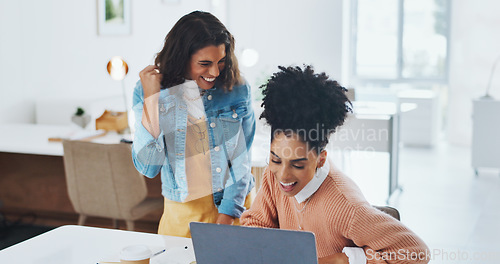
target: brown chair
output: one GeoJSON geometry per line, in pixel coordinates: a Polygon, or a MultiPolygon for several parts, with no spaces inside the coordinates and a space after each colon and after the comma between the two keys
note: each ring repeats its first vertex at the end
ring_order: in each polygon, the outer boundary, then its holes
{"type": "Polygon", "coordinates": [[[400,221],[400,215],[399,211],[395,208],[388,206],[372,206],[375,208],[391,216],[400,221]]]}
{"type": "Polygon", "coordinates": [[[75,210],[79,215],[78,225],[83,225],[88,216],[111,218],[116,229],[118,220],[125,220],[128,230],[134,230],[134,221],[155,210],[163,210],[163,198],[147,198],[147,189],[144,177],[134,167],[131,155],[131,148],[129,144],[102,144],[80,141],[73,141],[63,140],[64,154],[64,164],[69,198],[75,210]]]}

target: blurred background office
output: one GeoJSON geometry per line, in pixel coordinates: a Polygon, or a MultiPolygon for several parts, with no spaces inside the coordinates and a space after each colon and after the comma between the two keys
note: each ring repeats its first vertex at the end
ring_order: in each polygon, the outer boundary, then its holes
{"type": "MultiPolygon", "coordinates": [[[[280,0],[267,1],[219,0],[162,0],[130,1],[130,32],[122,35],[103,35],[98,32],[97,1],[38,1],[26,0],[14,1],[0,0],[0,73],[1,87],[0,122],[35,122],[35,99],[55,94],[121,94],[120,89],[102,68],[112,56],[119,55],[125,58],[130,68],[129,77],[125,80],[130,96],[140,69],[153,62],[154,55],[162,46],[163,38],[178,18],[195,9],[211,11],[219,17],[235,35],[239,58],[245,49],[256,50],[259,60],[251,67],[242,66],[242,71],[255,89],[281,64],[311,63],[319,70],[325,71],[348,87],[355,87],[361,95],[363,88],[384,92],[399,83],[409,84],[417,88],[426,87],[430,89],[438,85],[442,96],[447,140],[455,144],[468,145],[471,140],[471,98],[482,96],[486,88],[491,67],[496,57],[500,56],[500,39],[496,30],[500,22],[496,12],[499,2],[491,0],[478,2],[467,0],[428,0],[424,1],[406,0],[349,1],[337,0],[290,1],[280,0]],[[378,65],[369,64],[377,59],[381,59],[378,65]],[[425,81],[425,85],[419,84],[419,80],[425,81]],[[421,64],[429,65],[422,69],[421,64]]],[[[499,97],[500,89],[492,89],[491,94],[499,97]]],[[[496,87],[500,81],[497,77],[493,83],[496,87]]]]}
{"type": "MultiPolygon", "coordinates": [[[[499,16],[500,2],[493,0],[312,0],[188,0],[68,1],[0,0],[0,124],[19,123],[60,123],[41,113],[44,100],[52,103],[58,100],[95,100],[106,97],[122,98],[121,86],[109,77],[105,67],[110,58],[117,55],[125,58],[130,71],[123,81],[129,103],[140,70],[153,62],[155,55],[162,47],[165,35],[180,17],[194,10],[204,10],[214,13],[235,36],[237,53],[243,74],[253,88],[256,102],[260,99],[258,89],[280,65],[310,63],[319,71],[324,71],[343,85],[356,91],[356,100],[399,103],[404,102],[413,103],[417,106],[405,121],[402,115],[399,178],[404,190],[389,202],[400,209],[403,221],[429,242],[430,247],[475,250],[498,249],[499,243],[489,238],[500,234],[498,206],[500,197],[497,165],[491,170],[483,170],[476,176],[471,161],[473,138],[473,101],[485,95],[487,88],[492,98],[500,98],[500,68],[495,71],[494,65],[500,54],[499,16]],[[126,5],[125,29],[105,31],[98,16],[104,2],[126,5]]],[[[359,183],[371,203],[386,203],[387,156],[353,154],[342,168],[359,183]]],[[[498,144],[500,135],[488,141],[498,144]]],[[[490,125],[499,127],[498,119],[490,125]]]]}

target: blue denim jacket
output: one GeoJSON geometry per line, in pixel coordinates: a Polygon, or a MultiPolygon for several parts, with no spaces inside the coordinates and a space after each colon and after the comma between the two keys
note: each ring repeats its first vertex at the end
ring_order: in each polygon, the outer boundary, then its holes
{"type": "MultiPolygon", "coordinates": [[[[202,97],[207,119],[207,126],[209,141],[212,178],[212,189],[215,203],[219,212],[238,218],[245,209],[243,205],[246,197],[254,185],[254,179],[251,173],[251,156],[250,149],[255,132],[255,119],[251,101],[251,91],[249,85],[234,86],[232,91],[226,93],[223,88],[215,87],[206,91],[202,97]]],[[[142,125],[142,114],[144,101],[142,83],[138,81],[134,91],[133,100],[133,110],[135,114],[135,132],[132,153],[133,161],[136,168],[140,173],[150,178],[155,177],[161,170],[162,190],[163,196],[170,200],[180,202],[184,201],[188,194],[187,181],[185,171],[185,146],[187,119],[187,108],[183,96],[183,90],[180,85],[160,90],[159,103],[160,134],[156,140],[142,125]],[[166,140],[174,140],[175,149],[167,149],[166,140]]]]}

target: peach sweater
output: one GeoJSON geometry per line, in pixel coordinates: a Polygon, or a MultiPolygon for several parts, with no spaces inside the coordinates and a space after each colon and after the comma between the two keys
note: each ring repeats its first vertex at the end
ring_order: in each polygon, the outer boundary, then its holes
{"type": "Polygon", "coordinates": [[[250,209],[243,213],[240,220],[243,225],[250,226],[298,230],[301,225],[303,230],[312,232],[316,235],[317,252],[319,258],[342,252],[343,247],[363,247],[367,258],[367,263],[428,263],[428,248],[422,240],[399,221],[384,213],[374,208],[367,202],[357,186],[353,181],[331,166],[330,172],[320,187],[310,198],[309,202],[302,212],[298,212],[307,202],[298,205],[294,197],[287,197],[282,194],[275,178],[268,169],[264,172],[262,185],[250,209]]]}

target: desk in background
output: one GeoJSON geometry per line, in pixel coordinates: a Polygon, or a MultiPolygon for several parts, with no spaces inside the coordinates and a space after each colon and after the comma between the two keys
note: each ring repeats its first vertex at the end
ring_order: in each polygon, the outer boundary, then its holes
{"type": "Polygon", "coordinates": [[[186,238],[120,230],[68,225],[60,227],[2,250],[0,250],[0,263],[39,263],[62,264],[93,264],[106,259],[117,254],[123,247],[130,245],[143,244],[150,247],[163,248],[167,248],[167,253],[169,248],[178,247],[187,247],[192,250],[193,249],[191,239],[186,238]]]}
{"type": "MultiPolygon", "coordinates": [[[[63,148],[61,142],[48,142],[49,137],[65,137],[77,128],[64,125],[16,124],[0,124],[0,199],[4,205],[0,210],[10,219],[17,220],[17,218],[27,214],[36,216],[35,224],[55,226],[77,223],[78,216],[71,205],[67,191],[63,160],[63,148]]],[[[142,231],[157,232],[157,225],[161,216],[161,211],[154,214],[150,214],[136,222],[137,229],[142,231]]],[[[147,179],[148,197],[161,197],[161,180],[159,176],[152,179],[147,179]]],[[[109,132],[106,136],[94,139],[93,142],[104,143],[118,143],[123,136],[109,132]]],[[[89,225],[112,227],[111,220],[99,218],[89,218],[89,225]]]]}
{"type": "MultiPolygon", "coordinates": [[[[67,191],[63,161],[63,148],[61,142],[49,142],[48,139],[52,137],[65,137],[77,128],[72,126],[60,125],[20,124],[0,124],[0,200],[5,205],[0,210],[7,215],[21,216],[27,213],[33,213],[39,218],[37,224],[50,225],[54,226],[77,223],[78,216],[70,203],[67,191]]],[[[137,230],[152,232],[156,232],[161,214],[151,214],[136,223],[137,230]]],[[[152,179],[146,178],[148,188],[148,197],[162,197],[161,190],[161,177],[156,177],[152,179]]],[[[104,136],[93,139],[92,142],[103,143],[118,143],[123,136],[115,133],[109,133],[104,136]]],[[[252,172],[259,178],[265,166],[259,163],[252,168],[252,172]]],[[[89,218],[89,224],[107,227],[111,227],[107,219],[96,224],[94,218],[89,218]]],[[[270,152],[268,147],[266,153],[270,152]]]]}
{"type": "MultiPolygon", "coordinates": [[[[52,156],[63,156],[63,148],[61,142],[50,142],[48,138],[64,138],[75,133],[80,129],[75,126],[57,125],[25,124],[0,124],[0,152],[52,156]]],[[[111,132],[103,136],[92,140],[93,142],[100,143],[119,143],[123,136],[112,132],[111,132]]]]}

